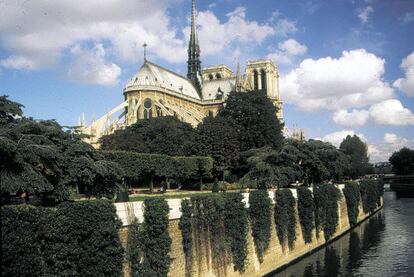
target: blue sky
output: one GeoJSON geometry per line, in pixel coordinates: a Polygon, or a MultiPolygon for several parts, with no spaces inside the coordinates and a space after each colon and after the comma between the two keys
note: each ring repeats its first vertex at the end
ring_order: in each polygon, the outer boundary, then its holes
{"type": "MultiPolygon", "coordinates": [[[[414,148],[414,0],[333,0],[329,1],[261,0],[197,0],[198,24],[203,66],[225,63],[235,70],[238,60],[242,67],[248,59],[271,58],[279,68],[281,92],[284,102],[285,121],[288,129],[303,128],[307,138],[318,138],[337,144],[348,134],[358,134],[368,143],[371,161],[386,160],[391,153],[403,146],[414,148]]],[[[0,7],[0,94],[8,94],[11,99],[24,104],[26,115],[44,119],[55,119],[63,125],[76,125],[78,117],[84,111],[88,122],[94,113],[97,118],[123,101],[122,88],[143,63],[142,43],[147,42],[149,60],[181,73],[186,74],[186,52],[189,28],[191,0],[88,0],[55,1],[45,0],[1,0],[0,7]]]]}

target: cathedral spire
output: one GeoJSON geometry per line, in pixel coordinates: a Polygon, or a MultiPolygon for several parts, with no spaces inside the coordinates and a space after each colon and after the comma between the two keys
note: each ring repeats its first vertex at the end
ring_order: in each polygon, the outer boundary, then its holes
{"type": "Polygon", "coordinates": [[[191,31],[188,52],[188,70],[187,77],[191,81],[198,91],[201,96],[202,79],[201,74],[200,48],[198,40],[196,24],[196,7],[195,0],[192,0],[191,28],[191,31]]]}

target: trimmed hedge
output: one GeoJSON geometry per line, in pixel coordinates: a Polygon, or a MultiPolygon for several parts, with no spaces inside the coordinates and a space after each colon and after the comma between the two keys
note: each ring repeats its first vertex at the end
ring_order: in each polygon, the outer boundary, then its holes
{"type": "Polygon", "coordinates": [[[252,191],[249,195],[249,214],[250,222],[252,230],[252,234],[258,259],[260,263],[262,263],[264,254],[269,247],[271,230],[271,204],[270,199],[266,190],[260,190],[256,191],[252,191]]]}
{"type": "Polygon", "coordinates": [[[319,236],[319,231],[322,230],[324,231],[324,235],[326,242],[330,239],[335,232],[338,224],[338,201],[340,196],[340,192],[338,188],[331,184],[321,184],[314,187],[313,196],[314,194],[315,210],[315,226],[317,237],[319,236]]]}
{"type": "Polygon", "coordinates": [[[297,189],[298,201],[298,208],[299,220],[301,225],[303,236],[305,243],[309,243],[312,242],[312,232],[315,226],[314,221],[315,217],[314,216],[315,209],[315,205],[313,200],[312,191],[306,187],[300,187],[297,189]]]}
{"type": "Polygon", "coordinates": [[[279,240],[283,249],[287,242],[289,249],[293,249],[294,243],[296,239],[296,221],[295,210],[296,201],[290,189],[280,189],[275,192],[275,197],[274,216],[276,229],[279,240]]]}
{"type": "Polygon", "coordinates": [[[15,206],[2,206],[2,273],[6,276],[122,276],[123,249],[120,242],[118,233],[121,223],[117,218],[114,206],[109,201],[98,200],[69,203],[64,203],[53,209],[49,208],[37,208],[25,205],[15,206]]]}
{"type": "Polygon", "coordinates": [[[343,193],[345,197],[347,206],[348,217],[350,226],[352,227],[357,225],[358,221],[359,210],[360,198],[360,188],[358,184],[354,182],[350,182],[345,184],[345,188],[343,189],[343,193]]]}

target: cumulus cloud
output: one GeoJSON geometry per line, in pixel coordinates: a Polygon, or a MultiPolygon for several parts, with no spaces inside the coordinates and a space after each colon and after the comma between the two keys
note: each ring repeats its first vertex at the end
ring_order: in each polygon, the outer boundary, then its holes
{"type": "Polygon", "coordinates": [[[383,143],[373,144],[369,145],[368,149],[370,157],[370,162],[375,162],[388,161],[389,157],[395,152],[399,150],[404,147],[407,147],[413,149],[414,147],[414,138],[404,138],[392,133],[384,133],[383,143]]]}
{"type": "Polygon", "coordinates": [[[108,86],[118,84],[121,73],[121,68],[115,64],[105,61],[105,50],[102,44],[96,44],[92,50],[83,48],[79,45],[72,47],[70,51],[72,56],[74,57],[73,62],[67,72],[67,76],[72,80],[78,81],[84,83],[101,85],[108,86]]]}
{"type": "Polygon", "coordinates": [[[414,52],[412,52],[412,53],[402,60],[402,62],[400,66],[403,70],[405,74],[405,78],[400,78],[394,82],[393,86],[399,89],[404,92],[409,96],[414,96],[414,52]]]}
{"type": "MultiPolygon", "coordinates": [[[[237,41],[243,44],[260,44],[266,38],[276,34],[276,28],[269,23],[264,23],[262,24],[256,21],[250,21],[246,19],[246,8],[242,7],[238,7],[234,10],[226,15],[228,21],[222,22],[212,11],[203,11],[198,13],[197,22],[199,26],[199,33],[198,33],[203,55],[210,55],[220,53],[229,46],[232,42],[237,41]]],[[[186,36],[187,41],[190,33],[190,28],[188,25],[183,31],[186,36]]]]}
{"type": "Polygon", "coordinates": [[[374,10],[371,6],[367,6],[367,7],[359,9],[358,10],[358,17],[361,21],[363,23],[367,23],[369,20],[371,15],[374,11],[374,10]]]}
{"type": "Polygon", "coordinates": [[[288,39],[278,44],[278,49],[272,53],[268,54],[267,58],[271,59],[276,62],[275,63],[279,65],[284,64],[288,64],[286,65],[292,64],[293,60],[298,56],[304,55],[307,51],[307,47],[294,39],[288,39]]]}
{"type": "Polygon", "coordinates": [[[350,112],[346,110],[340,110],[334,113],[333,118],[333,122],[339,125],[350,127],[359,127],[371,122],[378,124],[385,125],[394,125],[398,126],[409,125],[414,125],[414,115],[409,109],[404,107],[402,103],[397,99],[389,99],[373,105],[367,110],[362,109],[360,110],[355,109],[350,112]]]}
{"type": "Polygon", "coordinates": [[[150,46],[150,53],[171,62],[181,62],[185,60],[186,54],[186,43],[179,38],[180,34],[171,26],[167,12],[168,5],[167,0],[154,1],[150,0],[100,1],[96,0],[86,1],[77,0],[67,1],[50,1],[44,0],[34,1],[16,0],[2,6],[2,15],[0,19],[0,45],[13,54],[0,62],[3,67],[19,69],[35,69],[51,67],[60,61],[63,52],[77,43],[87,41],[107,42],[111,43],[116,57],[129,62],[136,62],[142,54],[142,45],[145,40],[150,46]]]}
{"type": "Polygon", "coordinates": [[[351,127],[356,127],[365,125],[367,123],[369,116],[369,112],[365,110],[357,110],[355,109],[350,112],[342,109],[334,113],[333,118],[334,123],[335,123],[342,126],[351,127]]]}
{"type": "Polygon", "coordinates": [[[384,68],[385,60],[363,49],[348,51],[344,51],[341,57],[337,58],[328,57],[317,59],[306,59],[302,61],[298,68],[291,71],[286,75],[282,75],[280,84],[283,97],[286,102],[294,105],[303,111],[331,110],[336,111],[343,109],[362,107],[373,104],[392,98],[394,94],[393,90],[388,83],[383,80],[384,68]]]}
{"type": "Polygon", "coordinates": [[[328,142],[332,144],[337,147],[339,147],[341,143],[348,135],[352,136],[357,135],[361,140],[365,142],[367,141],[364,135],[360,133],[356,133],[355,131],[351,130],[343,130],[331,133],[330,133],[326,135],[322,138],[316,138],[323,141],[328,142]]]}

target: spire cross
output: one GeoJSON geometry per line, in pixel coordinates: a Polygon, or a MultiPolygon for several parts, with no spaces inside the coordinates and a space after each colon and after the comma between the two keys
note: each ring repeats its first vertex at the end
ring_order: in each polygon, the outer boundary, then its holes
{"type": "Polygon", "coordinates": [[[144,61],[147,61],[146,56],[146,49],[148,45],[144,42],[144,44],[142,45],[144,49],[144,61]]]}

